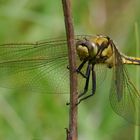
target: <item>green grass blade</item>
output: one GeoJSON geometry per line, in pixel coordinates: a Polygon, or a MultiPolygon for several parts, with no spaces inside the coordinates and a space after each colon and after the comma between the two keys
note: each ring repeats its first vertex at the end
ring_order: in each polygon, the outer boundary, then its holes
{"type": "MultiPolygon", "coordinates": [[[[140,38],[139,33],[138,23],[136,21],[134,27],[135,25],[134,29],[135,27],[135,31],[136,45],[136,56],[138,57],[140,53],[139,49],[140,51],[140,43],[139,36],[140,38]]],[[[140,139],[140,135],[139,130],[140,132],[140,127],[139,126],[135,126],[134,133],[134,140],[139,140],[140,139]]],[[[139,79],[140,75],[140,71],[138,66],[136,69],[136,86],[138,89],[139,91],[140,88],[139,83],[140,81],[139,79]]],[[[137,112],[136,114],[136,118],[137,120],[139,116],[140,117],[139,115],[138,117],[139,112],[138,114],[139,108],[135,108],[137,109],[136,112],[137,112]]],[[[137,105],[139,103],[136,103],[136,107],[137,105]]]]}

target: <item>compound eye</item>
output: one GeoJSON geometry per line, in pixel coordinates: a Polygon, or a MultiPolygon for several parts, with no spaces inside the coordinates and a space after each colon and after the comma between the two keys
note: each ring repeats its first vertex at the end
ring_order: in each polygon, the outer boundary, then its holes
{"type": "Polygon", "coordinates": [[[85,59],[89,56],[89,52],[87,47],[83,45],[78,45],[76,48],[77,53],[80,59],[80,60],[84,60],[85,59]]]}

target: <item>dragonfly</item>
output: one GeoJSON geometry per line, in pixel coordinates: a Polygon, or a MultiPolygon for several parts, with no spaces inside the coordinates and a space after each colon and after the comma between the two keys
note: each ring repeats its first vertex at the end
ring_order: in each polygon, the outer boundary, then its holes
{"type": "MultiPolygon", "coordinates": [[[[109,98],[112,109],[120,116],[127,120],[135,125],[140,125],[140,111],[139,113],[140,105],[140,94],[130,79],[127,70],[126,65],[140,65],[140,58],[134,57],[130,57],[125,55],[119,51],[111,38],[107,36],[101,35],[92,36],[92,35],[83,35],[75,36],[75,48],[77,56],[76,59],[77,66],[74,71],[77,72],[79,83],[78,87],[79,91],[79,100],[78,104],[82,101],[94,95],[98,87],[100,87],[100,83],[104,82],[105,78],[104,74],[107,69],[112,70],[112,78],[109,98]]],[[[14,87],[19,88],[24,88],[32,90],[36,89],[38,91],[45,91],[45,93],[67,93],[69,89],[69,74],[67,42],[65,38],[59,39],[54,38],[54,39],[43,40],[32,43],[10,43],[0,44],[0,86],[12,88],[14,87]]]]}

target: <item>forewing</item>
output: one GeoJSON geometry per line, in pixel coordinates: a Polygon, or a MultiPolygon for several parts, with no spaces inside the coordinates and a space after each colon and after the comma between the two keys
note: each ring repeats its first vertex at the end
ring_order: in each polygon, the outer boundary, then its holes
{"type": "MultiPolygon", "coordinates": [[[[67,68],[68,63],[68,59],[66,41],[64,40],[60,40],[54,39],[56,40],[46,40],[34,43],[26,43],[1,44],[0,47],[0,84],[2,87],[15,88],[27,88],[30,90],[42,90],[42,89],[47,93],[62,93],[62,92],[63,88],[68,86],[66,86],[69,80],[69,76],[67,68]],[[62,90],[58,90],[61,89],[62,87],[62,90]],[[54,90],[51,89],[53,88],[54,90]]],[[[68,89],[68,88],[63,91],[63,92],[67,93],[68,89]]]]}

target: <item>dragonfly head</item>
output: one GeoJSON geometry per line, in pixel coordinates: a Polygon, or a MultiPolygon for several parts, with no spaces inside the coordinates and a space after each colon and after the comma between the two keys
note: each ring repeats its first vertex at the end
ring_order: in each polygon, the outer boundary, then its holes
{"type": "Polygon", "coordinates": [[[80,40],[79,39],[76,43],[76,50],[79,57],[81,61],[84,60],[89,60],[91,64],[92,63],[102,63],[107,64],[108,69],[109,68],[112,68],[113,64],[113,47],[115,46],[113,42],[108,36],[98,35],[96,37],[84,38],[80,40]]]}
{"type": "Polygon", "coordinates": [[[81,61],[87,59],[93,58],[97,53],[97,48],[96,44],[85,38],[82,40],[80,40],[76,42],[76,50],[79,57],[81,61]]]}

